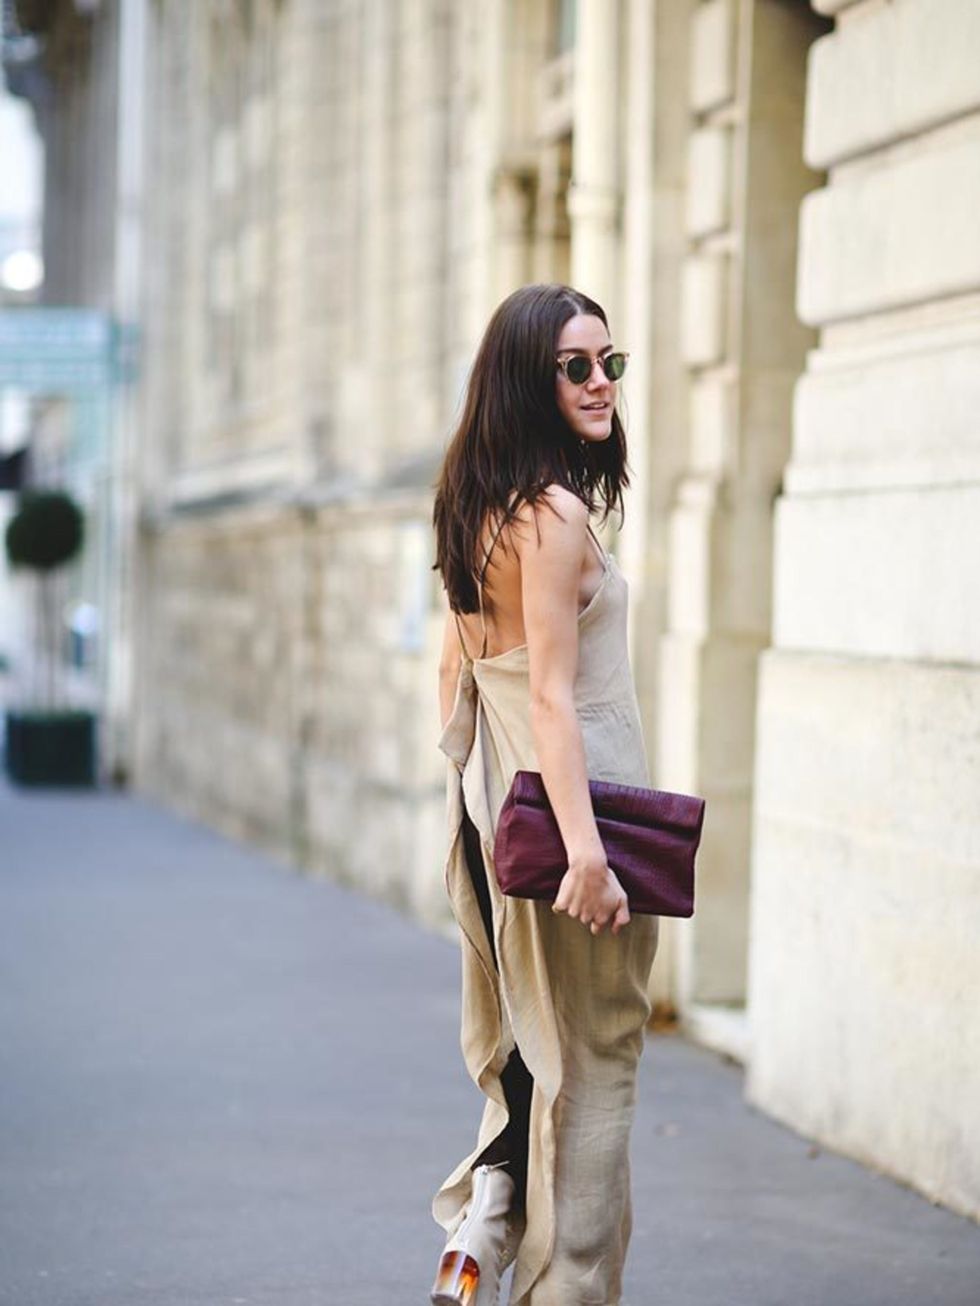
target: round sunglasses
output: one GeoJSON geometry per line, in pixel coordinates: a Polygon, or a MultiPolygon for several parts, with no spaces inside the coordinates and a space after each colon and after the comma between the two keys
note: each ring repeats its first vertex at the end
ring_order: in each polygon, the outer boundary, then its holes
{"type": "Polygon", "coordinates": [[[624,375],[629,357],[629,352],[613,352],[601,357],[592,358],[581,355],[575,355],[566,359],[556,359],[557,365],[568,381],[576,385],[585,384],[592,374],[594,363],[599,360],[607,380],[617,381],[624,375]]]}

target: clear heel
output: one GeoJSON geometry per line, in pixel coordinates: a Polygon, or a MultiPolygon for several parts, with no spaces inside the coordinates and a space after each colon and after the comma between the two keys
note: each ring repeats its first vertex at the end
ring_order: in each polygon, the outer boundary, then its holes
{"type": "Polygon", "coordinates": [[[512,1229],[508,1216],[514,1193],[514,1181],[502,1165],[481,1165],[474,1168],[472,1195],[464,1218],[444,1248],[430,1297],[432,1306],[498,1306],[500,1275],[516,1254],[512,1229]]]}
{"type": "Polygon", "coordinates": [[[441,1259],[431,1297],[432,1306],[471,1306],[475,1301],[479,1285],[479,1266],[473,1258],[461,1250],[444,1252],[441,1259]]]}

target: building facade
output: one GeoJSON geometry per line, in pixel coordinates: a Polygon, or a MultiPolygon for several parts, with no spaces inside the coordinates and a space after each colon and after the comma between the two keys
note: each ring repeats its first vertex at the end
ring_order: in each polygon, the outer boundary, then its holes
{"type": "MultiPolygon", "coordinates": [[[[964,0],[532,0],[202,0],[107,0],[70,19],[99,27],[126,15],[143,53],[138,274],[144,358],[128,443],[136,520],[129,590],[134,678],[115,703],[121,763],[138,788],[298,864],[388,897],[428,922],[444,925],[444,759],[437,749],[436,665],[446,604],[432,567],[431,488],[478,338],[498,300],[525,281],[568,280],[602,301],[633,364],[622,389],[633,479],[623,529],[605,532],[630,580],[632,656],[656,784],[703,794],[708,806],[694,919],[664,921],[652,997],[695,1037],[745,1062],[747,1095],[760,1109],[976,1218],[980,1213],[980,1032],[970,998],[980,979],[973,938],[980,911],[976,417],[980,372],[980,8],[964,0]]],[[[43,7],[52,23],[72,6],[43,7]]]]}

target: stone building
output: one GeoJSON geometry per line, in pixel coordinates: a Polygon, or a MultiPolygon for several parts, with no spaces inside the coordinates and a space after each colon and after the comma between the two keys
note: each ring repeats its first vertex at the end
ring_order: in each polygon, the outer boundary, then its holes
{"type": "MultiPolygon", "coordinates": [[[[24,3],[41,28],[80,23],[109,32],[122,12],[142,41],[139,297],[144,350],[130,443],[139,528],[131,581],[133,692],[116,706],[121,765],[140,789],[302,865],[390,897],[428,922],[443,922],[443,756],[437,752],[436,657],[446,607],[432,566],[431,487],[477,340],[496,302],[524,281],[570,280],[607,305],[616,341],[633,353],[624,395],[633,480],[624,527],[606,534],[631,582],[632,654],[656,784],[704,794],[708,808],[694,919],[664,922],[652,996],[695,1037],[745,1062],[747,1095],[760,1109],[974,1217],[980,1215],[980,1027],[977,1022],[980,814],[977,412],[980,382],[980,11],[973,0],[276,0],[111,0],[83,5],[24,3]]],[[[80,58],[72,75],[84,84],[95,65],[80,58]]]]}

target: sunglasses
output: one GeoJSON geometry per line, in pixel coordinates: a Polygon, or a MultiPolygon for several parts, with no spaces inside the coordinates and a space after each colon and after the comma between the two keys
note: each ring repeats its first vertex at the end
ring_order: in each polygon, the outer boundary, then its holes
{"type": "Polygon", "coordinates": [[[618,381],[625,372],[629,356],[627,352],[613,352],[601,357],[593,358],[580,355],[574,355],[565,359],[557,359],[557,365],[569,382],[576,385],[583,385],[591,377],[595,361],[599,361],[607,380],[618,381]]]}

